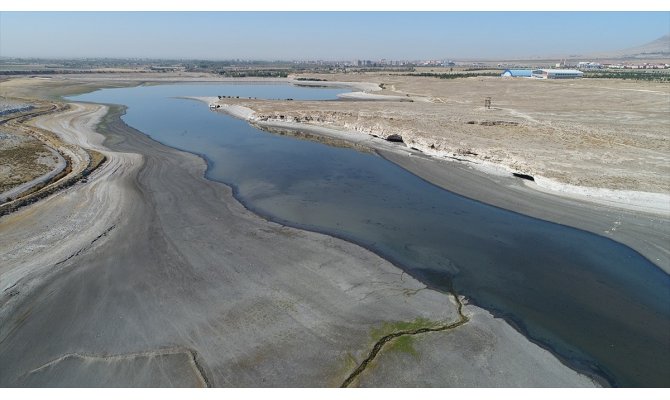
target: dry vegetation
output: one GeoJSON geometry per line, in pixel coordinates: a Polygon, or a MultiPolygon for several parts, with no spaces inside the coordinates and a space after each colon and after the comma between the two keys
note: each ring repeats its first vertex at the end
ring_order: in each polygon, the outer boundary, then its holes
{"type": "MultiPolygon", "coordinates": [[[[670,192],[669,134],[670,118],[670,85],[666,83],[609,79],[591,79],[552,81],[490,77],[475,77],[445,80],[431,77],[407,76],[403,73],[364,72],[341,74],[308,74],[303,77],[328,81],[373,82],[383,87],[378,93],[396,96],[413,101],[360,101],[322,102],[225,99],[221,102],[243,105],[254,109],[261,118],[288,120],[355,131],[379,136],[400,135],[408,146],[433,154],[462,157],[502,164],[518,172],[555,179],[559,182],[584,186],[666,193],[670,192]],[[483,100],[491,96],[493,108],[485,109],[483,100]]],[[[134,85],[146,80],[152,82],[151,76],[144,75],[135,77],[125,74],[121,76],[89,77],[17,78],[0,83],[0,94],[18,99],[34,98],[35,93],[42,93],[44,99],[54,99],[59,96],[90,91],[97,87],[112,87],[134,85]]],[[[220,77],[197,74],[179,77],[162,75],[155,80],[219,80],[220,77]]]]}
{"type": "Polygon", "coordinates": [[[382,94],[408,96],[413,102],[384,102],[362,101],[330,102],[286,102],[254,100],[223,100],[227,103],[243,105],[256,110],[259,118],[293,121],[357,131],[384,137],[394,134],[401,136],[407,145],[428,152],[452,155],[463,155],[504,165],[520,172],[548,177],[562,182],[576,185],[666,193],[670,191],[669,175],[670,135],[670,84],[651,82],[589,79],[560,81],[479,77],[450,80],[425,77],[412,77],[388,74],[344,74],[340,76],[324,75],[314,77],[345,81],[373,81],[383,86],[382,94]],[[492,97],[492,109],[484,108],[484,97],[492,97]]]}
{"type": "Polygon", "coordinates": [[[14,187],[23,183],[34,179],[50,171],[58,160],[45,145],[37,140],[30,137],[19,135],[12,135],[5,133],[0,133],[0,159],[2,162],[0,165],[0,193],[4,192],[14,187]]]}
{"type": "MultiPolygon", "coordinates": [[[[30,109],[7,113],[0,118],[2,129],[0,135],[0,216],[73,184],[85,177],[106,160],[103,154],[64,141],[57,135],[49,131],[32,125],[31,120],[37,116],[66,111],[70,106],[43,100],[56,95],[49,91],[39,91],[45,98],[18,97],[27,88],[34,87],[34,78],[27,86],[23,80],[2,82],[2,95],[9,93],[17,97],[0,97],[4,104],[23,100],[34,106],[30,109]]],[[[57,93],[75,92],[83,89],[81,84],[63,86],[57,93]]]]}

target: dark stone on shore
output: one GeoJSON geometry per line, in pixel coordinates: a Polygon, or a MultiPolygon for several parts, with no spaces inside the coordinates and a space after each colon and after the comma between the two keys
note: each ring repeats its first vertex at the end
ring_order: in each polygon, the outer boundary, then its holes
{"type": "Polygon", "coordinates": [[[530,175],[526,174],[518,173],[513,173],[513,176],[523,179],[529,180],[530,181],[534,181],[534,177],[530,175]]]}
{"type": "Polygon", "coordinates": [[[397,134],[391,134],[393,135],[389,135],[386,139],[387,141],[392,142],[404,143],[402,136],[401,136],[397,134]]]}

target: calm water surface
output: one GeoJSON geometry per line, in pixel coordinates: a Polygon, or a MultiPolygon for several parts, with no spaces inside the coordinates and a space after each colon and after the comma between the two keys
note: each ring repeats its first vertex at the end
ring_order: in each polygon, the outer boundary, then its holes
{"type": "Polygon", "coordinates": [[[106,89],[72,98],[81,101],[122,104],[129,106],[123,121],[167,145],[207,156],[209,166],[207,177],[233,186],[237,197],[253,211],[281,222],[342,237],[371,249],[394,262],[430,286],[463,294],[479,305],[512,322],[531,339],[548,348],[573,367],[601,375],[617,386],[670,386],[670,277],[630,248],[594,234],[535,219],[470,200],[434,186],[378,156],[262,132],[242,121],[209,111],[203,103],[171,97],[227,95],[264,98],[331,99],[345,90],[300,88],[281,85],[170,85],[117,89],[106,89]]]}

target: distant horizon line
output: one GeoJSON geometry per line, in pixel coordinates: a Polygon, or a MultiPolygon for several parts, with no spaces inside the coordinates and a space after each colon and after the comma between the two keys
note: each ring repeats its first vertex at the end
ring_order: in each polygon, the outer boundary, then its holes
{"type": "MultiPolygon", "coordinates": [[[[512,57],[468,58],[464,57],[403,59],[399,58],[354,58],[332,59],[273,59],[251,58],[200,58],[178,57],[143,57],[121,56],[81,56],[69,57],[65,56],[53,57],[27,56],[9,56],[1,55],[0,60],[25,60],[48,61],[93,60],[128,61],[153,61],[206,62],[246,62],[251,63],[255,62],[274,63],[306,63],[313,62],[336,63],[349,63],[355,61],[370,61],[376,63],[385,60],[388,62],[405,62],[409,63],[430,61],[453,62],[464,62],[477,61],[482,62],[486,61],[490,62],[501,61],[531,61],[535,60],[539,61],[552,60],[569,60],[582,58],[586,59],[603,60],[609,59],[624,60],[632,57],[618,56],[608,57],[581,55],[557,56],[546,56],[512,57]]],[[[387,64],[389,67],[394,65],[387,64]]],[[[666,58],[670,59],[670,55],[666,58]]]]}

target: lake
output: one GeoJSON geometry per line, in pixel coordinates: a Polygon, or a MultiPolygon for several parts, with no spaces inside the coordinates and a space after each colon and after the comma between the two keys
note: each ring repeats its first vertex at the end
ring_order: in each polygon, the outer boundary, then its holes
{"type": "Polygon", "coordinates": [[[210,111],[205,104],[175,96],[232,96],[283,99],[333,100],[344,89],[304,88],[275,84],[167,85],[102,90],[70,98],[71,100],[127,105],[123,121],[163,144],[205,156],[208,163],[207,178],[233,186],[235,196],[253,212],[285,224],[332,235],[360,244],[391,261],[431,287],[464,295],[472,302],[509,321],[533,341],[552,351],[571,367],[602,376],[615,386],[670,386],[670,276],[635,251],[608,238],[497,208],[438,188],[377,155],[259,131],[241,120],[210,111]]]}

